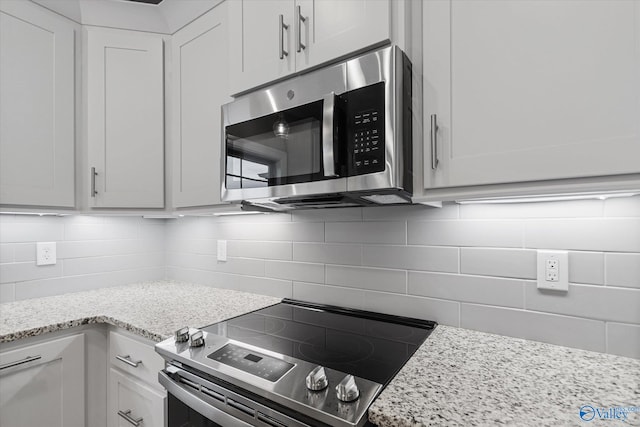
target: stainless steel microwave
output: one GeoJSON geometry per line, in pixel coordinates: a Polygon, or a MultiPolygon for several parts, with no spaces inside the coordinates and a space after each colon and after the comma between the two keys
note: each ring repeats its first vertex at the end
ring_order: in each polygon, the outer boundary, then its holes
{"type": "Polygon", "coordinates": [[[412,189],[411,100],[411,63],[397,46],[392,46],[296,77],[242,96],[222,107],[223,120],[222,187],[222,201],[242,202],[247,209],[280,210],[386,204],[410,203],[412,189]]]}

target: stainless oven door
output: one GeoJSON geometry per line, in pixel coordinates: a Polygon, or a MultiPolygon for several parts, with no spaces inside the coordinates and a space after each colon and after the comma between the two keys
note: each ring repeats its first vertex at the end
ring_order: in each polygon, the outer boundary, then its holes
{"type": "Polygon", "coordinates": [[[344,154],[340,147],[341,94],[346,91],[346,66],[342,64],[294,78],[262,90],[245,95],[222,107],[223,121],[223,148],[221,169],[222,187],[222,200],[231,202],[301,195],[337,193],[346,191],[346,170],[344,154]]]}
{"type": "Polygon", "coordinates": [[[294,419],[284,414],[221,386],[169,364],[166,369],[158,374],[158,380],[166,388],[168,396],[167,427],[247,427],[251,426],[272,427],[308,427],[309,425],[294,419]]]}

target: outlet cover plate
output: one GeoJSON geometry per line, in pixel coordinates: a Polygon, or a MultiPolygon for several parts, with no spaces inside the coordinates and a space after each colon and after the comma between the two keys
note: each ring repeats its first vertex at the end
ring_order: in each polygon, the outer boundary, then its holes
{"type": "Polygon", "coordinates": [[[228,261],[227,260],[227,241],[225,240],[218,240],[217,243],[217,261],[224,262],[228,261]]]}
{"type": "Polygon", "coordinates": [[[37,245],[36,261],[36,265],[40,266],[49,265],[55,265],[57,261],[56,246],[56,242],[38,242],[37,245]]]}
{"type": "Polygon", "coordinates": [[[560,291],[568,291],[568,251],[546,250],[537,250],[537,288],[540,289],[560,291]],[[558,280],[547,280],[551,276],[558,280]]]}

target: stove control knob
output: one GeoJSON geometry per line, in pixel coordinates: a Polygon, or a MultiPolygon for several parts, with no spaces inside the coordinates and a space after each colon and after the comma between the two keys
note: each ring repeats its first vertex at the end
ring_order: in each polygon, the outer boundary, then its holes
{"type": "Polygon", "coordinates": [[[201,330],[197,330],[197,331],[190,335],[190,339],[189,343],[190,347],[199,347],[204,345],[204,338],[203,333],[201,330]]]}
{"type": "Polygon", "coordinates": [[[341,401],[346,402],[350,402],[359,399],[359,390],[355,382],[355,378],[351,375],[346,375],[343,379],[336,387],[336,392],[337,398],[341,401]]]}
{"type": "Polygon", "coordinates": [[[316,391],[322,390],[327,387],[328,383],[325,371],[322,366],[317,366],[306,376],[306,385],[309,390],[316,391]]]}
{"type": "Polygon", "coordinates": [[[184,327],[175,331],[175,339],[176,343],[183,343],[188,341],[189,339],[189,329],[188,327],[184,327]]]}

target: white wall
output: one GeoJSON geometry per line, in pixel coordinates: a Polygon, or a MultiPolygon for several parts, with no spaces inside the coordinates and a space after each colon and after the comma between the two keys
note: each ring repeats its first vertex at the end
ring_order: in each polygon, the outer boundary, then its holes
{"type": "Polygon", "coordinates": [[[441,209],[402,207],[307,211],[285,214],[216,218],[185,218],[167,222],[167,261],[169,278],[274,295],[436,320],[440,323],[603,352],[640,357],[640,196],[635,198],[509,205],[451,205],[441,209]],[[569,293],[539,292],[536,287],[536,248],[570,250],[569,293]],[[228,262],[216,262],[216,239],[228,239],[228,262]]]}
{"type": "Polygon", "coordinates": [[[164,226],[163,220],[151,220],[138,217],[91,217],[87,216],[45,217],[22,215],[0,215],[0,302],[5,302],[66,293],[149,280],[163,279],[165,275],[164,226]],[[36,266],[36,242],[57,242],[57,265],[36,266]]]}

